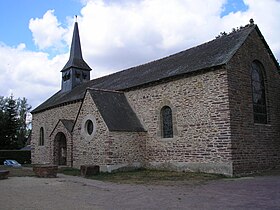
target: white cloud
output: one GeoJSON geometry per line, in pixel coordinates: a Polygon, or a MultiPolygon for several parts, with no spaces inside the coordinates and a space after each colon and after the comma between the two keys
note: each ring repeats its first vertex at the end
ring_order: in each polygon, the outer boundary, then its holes
{"type": "Polygon", "coordinates": [[[54,14],[54,10],[48,10],[41,19],[39,18],[31,19],[29,23],[29,29],[31,30],[33,37],[34,42],[39,48],[40,49],[45,49],[51,47],[59,48],[63,46],[62,39],[62,38],[66,31],[63,27],[59,26],[61,25],[54,14]]]}
{"type": "Polygon", "coordinates": [[[245,0],[245,2],[249,5],[249,9],[248,13],[251,14],[255,21],[258,25],[259,26],[261,31],[273,52],[274,52],[278,59],[280,59],[280,22],[279,23],[280,17],[280,1],[278,0],[255,1],[253,1],[255,0],[245,0]]]}
{"type": "Polygon", "coordinates": [[[256,0],[244,0],[244,3],[249,7],[247,11],[241,12],[231,13],[221,19],[222,24],[225,29],[229,30],[234,27],[246,24],[250,18],[254,18],[255,24],[257,24],[265,38],[265,39],[273,52],[276,58],[280,59],[280,42],[279,38],[280,34],[280,22],[278,21],[280,18],[280,1],[278,0],[254,1],[256,0]]]}
{"type": "Polygon", "coordinates": [[[189,1],[148,0],[144,1],[134,1],[126,4],[106,3],[103,1],[88,1],[87,5],[81,11],[82,16],[79,22],[82,40],[84,44],[83,50],[90,60],[96,59],[91,63],[98,66],[102,65],[112,69],[117,69],[127,67],[158,58],[163,56],[186,48],[209,39],[209,35],[214,38],[218,32],[217,28],[208,23],[211,22],[218,26],[219,16],[224,0],[211,0],[189,1]]]}
{"type": "Polygon", "coordinates": [[[0,60],[2,61],[0,64],[1,73],[0,75],[1,87],[1,91],[0,95],[9,96],[12,92],[15,97],[26,97],[33,106],[36,106],[52,94],[57,91],[58,85],[60,81],[60,75],[59,68],[62,68],[65,60],[67,59],[65,55],[60,55],[51,59],[48,58],[48,54],[41,52],[32,52],[25,49],[24,44],[20,44],[16,47],[11,47],[1,44],[0,47],[0,60]]]}
{"type": "MultiPolygon", "coordinates": [[[[93,68],[92,77],[96,77],[156,59],[177,52],[213,39],[222,31],[230,32],[232,28],[247,24],[250,18],[254,18],[269,45],[277,58],[280,59],[280,21],[280,1],[274,0],[259,1],[243,0],[248,7],[248,11],[231,13],[222,17],[220,16],[227,0],[141,0],[129,1],[81,0],[84,5],[78,18],[83,55],[85,60],[93,68]]],[[[31,19],[29,26],[33,36],[34,42],[43,52],[32,52],[27,50],[24,43],[14,47],[0,45],[0,67],[1,71],[0,78],[1,84],[0,95],[7,95],[11,90],[16,97],[25,96],[35,106],[60,89],[61,68],[67,61],[69,55],[59,53],[66,45],[70,46],[73,28],[73,19],[66,18],[69,25],[63,28],[56,17],[54,10],[49,10],[40,18],[31,19]],[[58,55],[52,58],[43,51],[50,49],[57,49],[58,55]]]]}
{"type": "Polygon", "coordinates": [[[213,39],[222,31],[230,32],[233,28],[248,24],[250,18],[254,18],[255,21],[259,26],[275,55],[279,58],[280,54],[279,43],[280,26],[277,21],[280,17],[279,8],[280,2],[275,0],[261,1],[246,0],[245,3],[249,7],[248,11],[231,13],[223,17],[220,16],[226,3],[226,0],[199,0],[195,1],[187,0],[172,0],[174,1],[164,0],[121,1],[121,3],[113,1],[93,0],[87,0],[85,5],[81,11],[81,17],[79,17],[79,24],[84,55],[87,61],[94,70],[92,75],[99,76],[114,71],[136,65],[168,55],[177,52],[213,39]]]}

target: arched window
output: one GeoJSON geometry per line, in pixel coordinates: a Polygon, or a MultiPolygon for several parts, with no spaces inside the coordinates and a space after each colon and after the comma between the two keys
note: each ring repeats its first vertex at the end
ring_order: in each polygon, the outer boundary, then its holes
{"type": "Polygon", "coordinates": [[[164,106],[161,110],[162,126],[162,137],[165,138],[173,138],[173,128],[172,115],[172,111],[170,107],[168,106],[164,106]]]}
{"type": "Polygon", "coordinates": [[[254,121],[255,123],[259,123],[266,124],[267,122],[267,114],[266,99],[265,88],[264,73],[264,69],[261,63],[255,60],[252,64],[251,76],[252,80],[252,95],[253,105],[254,121]]]}
{"type": "Polygon", "coordinates": [[[39,143],[40,146],[43,146],[44,144],[44,130],[42,126],[40,129],[39,143]]]}

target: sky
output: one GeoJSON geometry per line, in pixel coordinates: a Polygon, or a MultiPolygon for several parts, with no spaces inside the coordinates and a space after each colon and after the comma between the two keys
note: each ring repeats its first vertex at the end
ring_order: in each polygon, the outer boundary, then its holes
{"type": "Polygon", "coordinates": [[[79,26],[80,36],[84,60],[92,67],[91,75],[92,79],[167,56],[214,39],[221,31],[229,32],[234,28],[247,25],[252,17],[264,36],[276,59],[280,60],[280,0],[135,0],[8,0],[10,1],[0,1],[1,14],[0,19],[0,96],[26,97],[30,105],[34,108],[61,89],[61,70],[68,60],[73,28],[76,14],[79,26]]]}

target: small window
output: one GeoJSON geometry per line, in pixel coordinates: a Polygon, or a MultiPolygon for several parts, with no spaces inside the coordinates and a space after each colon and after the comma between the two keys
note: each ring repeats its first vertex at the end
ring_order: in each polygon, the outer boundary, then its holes
{"type": "Polygon", "coordinates": [[[43,146],[44,144],[44,130],[42,126],[40,129],[39,143],[40,146],[43,146]]]}
{"type": "Polygon", "coordinates": [[[81,72],[77,71],[75,71],[75,75],[77,79],[79,79],[81,75],[81,72]]]}
{"type": "Polygon", "coordinates": [[[85,116],[82,121],[81,124],[81,133],[85,140],[89,140],[87,141],[93,140],[94,136],[96,132],[97,126],[95,117],[93,115],[89,114],[90,115],[85,116]]]}
{"type": "Polygon", "coordinates": [[[85,126],[86,126],[86,130],[89,135],[91,135],[93,133],[94,127],[93,122],[91,120],[87,120],[85,126]]]}
{"type": "Polygon", "coordinates": [[[161,110],[162,126],[162,137],[165,138],[173,138],[173,128],[172,115],[172,111],[170,107],[168,106],[164,106],[161,110]]]}
{"type": "Polygon", "coordinates": [[[266,124],[267,122],[267,112],[266,99],[265,86],[264,73],[264,69],[261,63],[256,61],[255,60],[252,64],[251,79],[252,77],[252,96],[253,104],[254,122],[257,123],[266,124]]]}
{"type": "Polygon", "coordinates": [[[71,75],[71,73],[70,72],[67,72],[63,73],[63,77],[62,75],[63,81],[66,81],[70,79],[71,75]]]}

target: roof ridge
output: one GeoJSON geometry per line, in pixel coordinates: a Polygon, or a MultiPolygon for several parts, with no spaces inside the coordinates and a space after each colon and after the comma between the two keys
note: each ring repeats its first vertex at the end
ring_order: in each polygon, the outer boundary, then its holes
{"type": "Polygon", "coordinates": [[[105,92],[120,93],[125,93],[123,91],[113,90],[99,88],[95,88],[89,87],[85,89],[87,90],[100,91],[105,92]]]}
{"type": "Polygon", "coordinates": [[[164,57],[153,61],[126,69],[88,81],[74,88],[69,93],[65,94],[58,92],[36,108],[33,112],[39,112],[52,107],[68,102],[81,100],[84,96],[86,90],[101,91],[115,93],[121,93],[120,91],[128,90],[128,89],[166,80],[168,78],[181,77],[181,76],[202,70],[211,69],[227,64],[228,62],[246,40],[250,33],[254,30],[258,30],[257,25],[251,24],[235,32],[222,37],[211,40],[207,42],[173,54],[164,57]]]}
{"type": "Polygon", "coordinates": [[[127,71],[147,65],[152,64],[156,62],[159,62],[166,59],[177,56],[177,55],[182,54],[190,50],[204,46],[217,40],[218,39],[231,36],[236,34],[237,33],[243,32],[243,31],[252,27],[252,29],[256,27],[258,25],[254,24],[248,24],[243,27],[241,26],[239,30],[234,32],[230,32],[230,33],[219,37],[208,41],[201,44],[196,45],[187,49],[177,52],[173,54],[170,54],[161,58],[149,61],[146,63],[140,64],[132,67],[126,68],[128,69],[123,69],[119,71],[106,75],[90,80],[89,82],[95,80],[104,78],[127,71]]]}
{"type": "Polygon", "coordinates": [[[236,33],[241,32],[244,30],[247,30],[249,28],[255,28],[257,25],[253,23],[249,23],[251,24],[247,24],[247,25],[234,28],[232,28],[232,31],[227,33],[228,32],[223,31],[225,32],[219,32],[221,33],[217,36],[216,36],[214,40],[217,39],[221,38],[225,36],[229,36],[236,33]]]}

